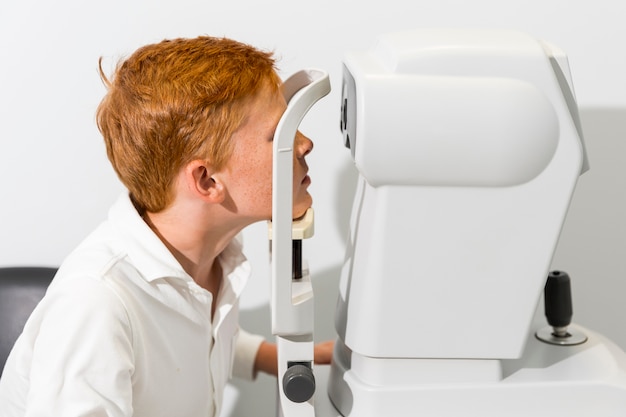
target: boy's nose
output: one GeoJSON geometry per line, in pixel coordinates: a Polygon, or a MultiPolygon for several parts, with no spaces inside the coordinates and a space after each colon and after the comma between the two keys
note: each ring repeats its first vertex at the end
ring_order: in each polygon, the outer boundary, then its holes
{"type": "Polygon", "coordinates": [[[294,153],[297,158],[303,158],[311,152],[313,148],[313,142],[299,131],[297,131],[296,136],[294,143],[294,153]]]}

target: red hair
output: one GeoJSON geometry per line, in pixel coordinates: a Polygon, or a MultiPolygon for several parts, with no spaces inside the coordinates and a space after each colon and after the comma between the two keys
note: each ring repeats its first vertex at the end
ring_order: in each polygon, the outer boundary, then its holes
{"type": "Polygon", "coordinates": [[[109,90],[97,109],[97,124],[104,138],[108,157],[121,181],[128,189],[135,204],[140,211],[160,212],[171,203],[173,196],[173,180],[182,167],[193,160],[200,159],[208,161],[216,171],[223,167],[232,153],[232,144],[229,139],[245,118],[245,104],[267,84],[276,92],[280,85],[272,54],[226,38],[199,37],[192,39],[165,40],[159,43],[142,47],[127,59],[119,63],[110,82],[103,73],[100,61],[100,74],[109,90]]]}

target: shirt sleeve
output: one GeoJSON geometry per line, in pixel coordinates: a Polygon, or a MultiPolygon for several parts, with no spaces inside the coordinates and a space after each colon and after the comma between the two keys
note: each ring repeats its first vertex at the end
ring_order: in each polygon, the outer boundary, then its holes
{"type": "Polygon", "coordinates": [[[263,336],[255,335],[249,333],[240,328],[238,334],[235,347],[235,354],[232,373],[233,377],[249,380],[253,380],[257,377],[254,369],[257,353],[261,343],[265,340],[263,336]]]}
{"type": "Polygon", "coordinates": [[[125,307],[114,291],[101,281],[89,278],[69,280],[53,289],[47,296],[36,319],[28,330],[32,343],[32,360],[22,362],[29,363],[30,386],[26,407],[26,415],[49,416],[91,416],[132,417],[132,385],[131,378],[133,370],[132,335],[125,307]]]}

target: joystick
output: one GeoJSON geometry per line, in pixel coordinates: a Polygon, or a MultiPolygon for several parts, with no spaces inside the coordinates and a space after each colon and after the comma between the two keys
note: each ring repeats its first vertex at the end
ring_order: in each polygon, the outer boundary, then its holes
{"type": "Polygon", "coordinates": [[[544,303],[545,315],[550,326],[542,329],[536,333],[536,337],[542,341],[551,344],[565,346],[570,346],[584,343],[588,339],[585,335],[577,331],[568,328],[571,323],[573,312],[571,290],[571,281],[569,276],[566,272],[554,270],[549,275],[544,290],[544,303]]]}

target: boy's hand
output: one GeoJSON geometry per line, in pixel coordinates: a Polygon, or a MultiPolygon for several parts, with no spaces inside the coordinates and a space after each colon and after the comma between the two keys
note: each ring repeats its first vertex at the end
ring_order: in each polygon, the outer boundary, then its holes
{"type": "Polygon", "coordinates": [[[334,346],[334,341],[330,340],[332,341],[327,341],[319,343],[314,346],[314,364],[330,364],[331,362],[334,346]]]}
{"type": "MultiPolygon", "coordinates": [[[[272,375],[277,376],[278,372],[278,367],[277,348],[275,344],[267,342],[263,342],[261,345],[257,354],[255,365],[255,371],[261,371],[272,375]]],[[[314,364],[330,364],[335,341],[327,341],[319,343],[314,346],[314,364]]]]}

